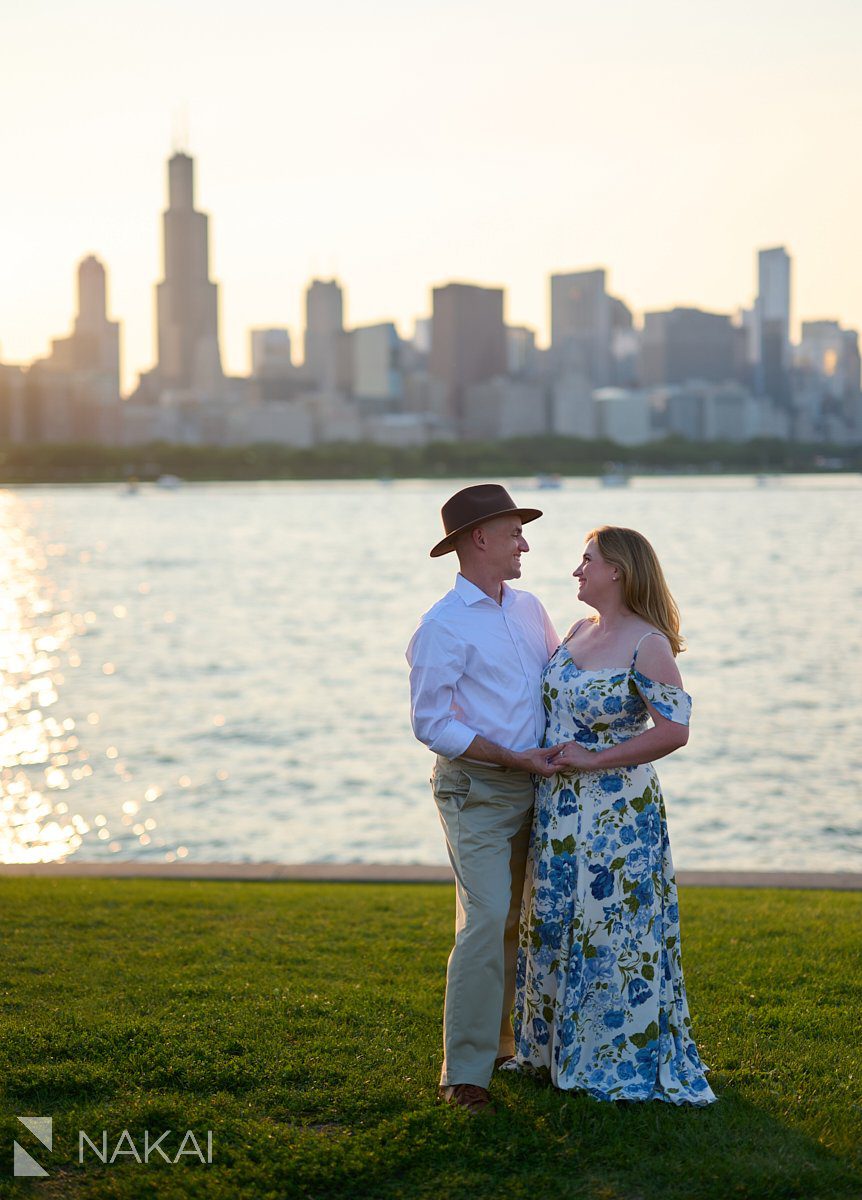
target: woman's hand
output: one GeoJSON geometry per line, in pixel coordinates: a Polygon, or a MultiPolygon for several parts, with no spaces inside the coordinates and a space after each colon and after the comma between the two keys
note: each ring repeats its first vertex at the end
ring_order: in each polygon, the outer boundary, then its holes
{"type": "Polygon", "coordinates": [[[518,753],[517,758],[521,767],[531,773],[544,778],[549,778],[556,774],[559,769],[556,755],[566,744],[559,744],[551,747],[538,747],[518,753]]]}
{"type": "Polygon", "coordinates": [[[569,771],[600,770],[600,766],[596,761],[597,753],[589,750],[574,741],[563,744],[556,755],[552,760],[552,764],[556,771],[569,771]]]}

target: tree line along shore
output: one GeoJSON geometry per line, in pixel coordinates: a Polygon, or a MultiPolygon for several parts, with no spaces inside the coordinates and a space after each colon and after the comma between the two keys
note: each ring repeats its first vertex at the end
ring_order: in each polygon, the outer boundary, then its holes
{"type": "Polygon", "coordinates": [[[677,437],[629,448],[606,440],[591,441],[560,437],[537,437],[495,442],[439,442],[420,447],[392,447],[366,443],[335,443],[302,448],[266,443],[244,446],[192,446],[160,442],[131,447],[76,443],[60,444],[0,445],[0,484],[120,482],[134,478],[145,482],[169,474],[188,481],[386,479],[533,476],[589,477],[607,474],[678,474],[862,472],[862,448],[758,439],[744,443],[692,443],[677,437]]]}

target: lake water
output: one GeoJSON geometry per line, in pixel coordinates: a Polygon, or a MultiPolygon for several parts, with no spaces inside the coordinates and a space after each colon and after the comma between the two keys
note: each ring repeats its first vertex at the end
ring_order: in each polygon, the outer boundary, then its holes
{"type": "MultiPolygon", "coordinates": [[[[431,756],[410,734],[404,649],[420,614],[452,585],[455,557],[430,560],[427,551],[440,535],[439,506],[461,482],[189,484],[171,492],[144,486],[133,496],[114,486],[33,487],[0,491],[0,665],[2,669],[0,861],[88,859],[445,862],[444,846],[428,784],[431,756]]],[[[862,856],[862,477],[782,477],[759,487],[753,477],[635,479],[628,488],[606,489],[591,480],[566,480],[563,489],[541,491],[529,480],[505,480],[519,503],[543,508],[546,516],[526,529],[531,544],[520,585],[539,593],[561,633],[582,614],[571,577],[586,531],[601,522],[635,526],[655,544],[681,609],[690,649],[679,661],[685,684],[695,699],[689,746],[659,763],[677,866],[859,870],[862,856]]]]}

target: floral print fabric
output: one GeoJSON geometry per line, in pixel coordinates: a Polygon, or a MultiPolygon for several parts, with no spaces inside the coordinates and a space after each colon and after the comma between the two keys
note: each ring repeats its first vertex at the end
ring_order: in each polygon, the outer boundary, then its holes
{"type": "MultiPolygon", "coordinates": [[[[702,1105],[714,1100],[691,1033],[680,951],[679,912],[662,795],[654,767],[646,764],[539,780],[521,928],[515,1004],[516,1062],[521,1069],[539,1072],[560,1089],[580,1089],[601,1100],[661,1100],[702,1105]]],[[[580,670],[562,645],[545,668],[542,687],[547,719],[545,746],[572,740],[596,750],[626,740],[650,726],[646,701],[668,720],[688,724],[692,700],[682,689],[648,679],[632,664],[629,670],[580,670]]]]}

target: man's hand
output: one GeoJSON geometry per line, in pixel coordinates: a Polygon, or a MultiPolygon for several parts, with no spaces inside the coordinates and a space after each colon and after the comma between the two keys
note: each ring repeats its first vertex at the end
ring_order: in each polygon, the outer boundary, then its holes
{"type": "Polygon", "coordinates": [[[523,769],[545,778],[549,778],[562,768],[556,765],[559,760],[556,756],[564,749],[566,744],[562,744],[551,747],[539,747],[521,752],[519,756],[522,761],[523,769]]]}
{"type": "Polygon", "coordinates": [[[482,762],[494,763],[508,768],[521,770],[547,778],[553,776],[559,769],[550,762],[556,754],[564,748],[565,743],[550,747],[537,747],[522,751],[516,751],[504,748],[477,734],[464,753],[464,757],[482,762]]]}

